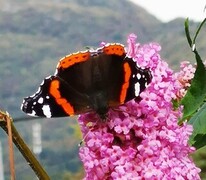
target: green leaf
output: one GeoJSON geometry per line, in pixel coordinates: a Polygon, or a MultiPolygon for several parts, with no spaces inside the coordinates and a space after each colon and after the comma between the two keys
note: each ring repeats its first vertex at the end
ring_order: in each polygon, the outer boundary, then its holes
{"type": "Polygon", "coordinates": [[[189,21],[188,17],[185,21],[185,31],[186,37],[190,47],[192,47],[192,41],[190,36],[189,25],[189,21]]]}
{"type": "Polygon", "coordinates": [[[196,32],[195,36],[193,40],[193,44],[195,44],[196,39],[202,27],[205,23],[206,21],[206,17],[201,23],[198,28],[196,32]]]}
{"type": "Polygon", "coordinates": [[[196,141],[191,145],[193,146],[197,149],[196,150],[201,148],[205,146],[206,145],[205,141],[206,143],[206,134],[198,134],[194,137],[194,141],[196,141]]]}
{"type": "Polygon", "coordinates": [[[197,67],[195,73],[195,75],[193,79],[190,87],[187,92],[187,93],[183,99],[182,98],[181,104],[184,105],[183,115],[183,119],[186,119],[192,116],[200,107],[203,103],[205,99],[206,95],[206,71],[204,65],[201,60],[198,56],[196,56],[197,60],[197,67]]]}
{"type": "Polygon", "coordinates": [[[201,58],[199,55],[197,50],[196,49],[195,41],[200,30],[203,25],[206,21],[206,19],[202,22],[197,30],[193,40],[191,40],[189,29],[189,23],[188,18],[185,22],[185,31],[188,42],[193,52],[194,52],[197,64],[197,67],[190,87],[187,92],[187,93],[180,103],[180,104],[184,106],[183,114],[183,118],[181,119],[179,123],[181,124],[184,120],[188,119],[193,116],[202,105],[205,99],[206,95],[206,70],[201,58]]]}
{"type": "Polygon", "coordinates": [[[197,149],[202,147],[206,145],[206,103],[203,104],[203,105],[194,116],[190,119],[189,124],[193,125],[193,133],[190,137],[189,143],[193,146],[195,146],[197,149]]]}

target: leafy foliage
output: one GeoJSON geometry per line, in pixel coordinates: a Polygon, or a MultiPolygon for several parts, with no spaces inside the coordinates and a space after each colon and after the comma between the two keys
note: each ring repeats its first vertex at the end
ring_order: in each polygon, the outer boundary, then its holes
{"type": "Polygon", "coordinates": [[[193,79],[190,87],[188,91],[187,92],[186,96],[182,99],[181,104],[185,105],[184,106],[184,110],[183,119],[189,118],[191,116],[198,110],[203,103],[206,97],[206,70],[202,60],[197,51],[195,45],[196,47],[195,41],[199,31],[204,23],[206,21],[203,21],[198,29],[194,38],[193,41],[191,40],[189,32],[189,27],[188,20],[186,20],[185,27],[186,31],[186,35],[190,46],[195,54],[196,59],[197,63],[197,66],[194,78],[193,79]]]}
{"type": "Polygon", "coordinates": [[[188,42],[194,53],[196,58],[197,63],[197,67],[195,73],[195,74],[190,87],[187,92],[187,93],[183,99],[182,98],[181,104],[184,105],[183,116],[182,120],[180,122],[184,121],[185,119],[189,119],[189,123],[193,125],[193,133],[191,137],[190,138],[190,143],[197,148],[199,148],[205,145],[206,145],[206,118],[205,120],[206,114],[206,105],[205,101],[206,97],[206,69],[200,56],[195,46],[196,46],[196,39],[201,29],[201,28],[206,21],[206,19],[202,22],[197,30],[193,40],[191,39],[189,29],[189,23],[188,18],[185,23],[185,30],[188,42]]]}
{"type": "Polygon", "coordinates": [[[197,149],[202,147],[206,145],[206,114],[206,102],[198,111],[190,120],[189,123],[193,125],[193,133],[191,137],[190,138],[190,144],[191,144],[197,148],[197,149]]]}

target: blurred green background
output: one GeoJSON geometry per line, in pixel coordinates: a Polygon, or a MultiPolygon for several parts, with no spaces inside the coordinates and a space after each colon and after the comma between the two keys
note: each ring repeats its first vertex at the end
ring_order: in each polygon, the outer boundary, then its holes
{"type": "MultiPolygon", "coordinates": [[[[107,42],[119,42],[125,44],[127,36],[131,33],[137,34],[140,43],[157,42],[162,46],[161,55],[163,60],[164,58],[174,70],[178,70],[179,63],[184,60],[195,62],[193,54],[191,53],[184,34],[184,19],[179,18],[167,23],[162,22],[147,12],[143,9],[127,0],[112,0],[108,1],[100,0],[35,0],[0,0],[0,108],[8,111],[14,119],[16,127],[28,145],[32,148],[32,125],[37,122],[41,124],[42,130],[42,151],[38,156],[38,158],[52,179],[81,179],[83,176],[83,168],[78,156],[78,143],[82,140],[77,123],[76,118],[49,119],[25,120],[26,115],[20,111],[20,107],[23,97],[33,94],[37,89],[42,80],[47,76],[54,73],[57,62],[62,57],[74,51],[83,50],[87,46],[98,46],[102,41],[107,42]]],[[[15,161],[17,180],[26,180],[35,179],[35,175],[16,148],[15,149],[15,161]]],[[[5,179],[10,179],[9,172],[9,166],[7,137],[4,132],[0,129],[0,140],[2,144],[5,179]]],[[[202,170],[201,177],[206,179],[206,165],[205,161],[206,157],[205,148],[202,148],[194,154],[195,161],[202,170]]],[[[197,41],[199,50],[203,59],[205,59],[206,53],[205,43],[206,37],[204,32],[199,37],[197,41]]],[[[191,22],[192,30],[199,24],[195,22],[191,22]]],[[[202,31],[206,31],[204,27],[202,31]]]]}

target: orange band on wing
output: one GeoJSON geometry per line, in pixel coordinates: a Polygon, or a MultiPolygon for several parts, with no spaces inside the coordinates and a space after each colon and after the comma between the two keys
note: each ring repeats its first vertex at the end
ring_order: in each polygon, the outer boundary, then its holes
{"type": "Polygon", "coordinates": [[[57,64],[57,69],[63,68],[64,69],[69,67],[75,64],[76,63],[82,62],[88,60],[90,56],[90,54],[87,50],[87,52],[81,52],[73,54],[71,54],[67,56],[63,57],[65,58],[60,59],[58,66],[57,64]]]}
{"type": "Polygon", "coordinates": [[[131,69],[129,65],[130,64],[126,62],[126,64],[125,62],[123,66],[124,70],[124,74],[125,72],[124,77],[124,84],[122,86],[120,96],[120,102],[121,104],[125,102],[127,90],[128,90],[130,77],[131,77],[131,69]]]}
{"type": "Polygon", "coordinates": [[[121,56],[125,54],[124,46],[120,44],[110,44],[109,46],[105,46],[103,49],[103,52],[108,55],[117,55],[121,56]]]}
{"type": "Polygon", "coordinates": [[[64,110],[68,115],[74,115],[74,109],[72,105],[64,98],[62,98],[60,92],[59,93],[59,88],[60,84],[58,80],[53,80],[51,83],[49,93],[50,91],[50,93],[54,98],[57,104],[59,104],[64,110]]]}

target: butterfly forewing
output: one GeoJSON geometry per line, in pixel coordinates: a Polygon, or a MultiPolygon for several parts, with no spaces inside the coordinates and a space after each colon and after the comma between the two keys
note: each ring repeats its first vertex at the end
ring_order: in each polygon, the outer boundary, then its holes
{"type": "Polygon", "coordinates": [[[131,71],[131,74],[129,80],[129,84],[126,95],[125,102],[126,102],[133,99],[137,97],[139,97],[140,93],[145,90],[149,83],[151,82],[152,78],[151,73],[149,69],[143,69],[137,66],[136,62],[134,62],[132,58],[130,58],[126,57],[125,60],[126,63],[128,63],[131,71]]]}
{"type": "Polygon", "coordinates": [[[50,76],[43,81],[38,90],[35,94],[31,96],[24,99],[21,109],[29,115],[34,116],[45,117],[49,118],[54,117],[61,117],[73,115],[91,111],[91,109],[88,105],[88,103],[87,98],[80,94],[72,88],[64,81],[58,77],[56,76],[50,76]],[[76,103],[71,105],[71,103],[67,100],[69,99],[75,102],[76,103]],[[81,101],[76,101],[76,99],[81,99],[81,101]]]}

